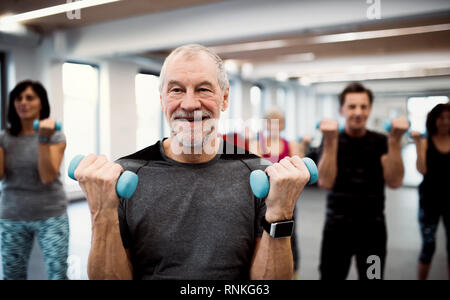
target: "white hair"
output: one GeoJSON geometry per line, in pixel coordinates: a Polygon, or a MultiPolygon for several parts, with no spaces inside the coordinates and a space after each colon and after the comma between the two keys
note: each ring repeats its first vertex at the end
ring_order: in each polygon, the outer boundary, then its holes
{"type": "Polygon", "coordinates": [[[159,92],[162,93],[163,86],[165,78],[166,69],[168,61],[174,56],[179,54],[190,57],[197,55],[202,52],[210,56],[214,61],[216,65],[217,73],[217,78],[219,85],[221,89],[224,94],[229,86],[229,83],[222,59],[214,52],[210,49],[201,45],[197,44],[189,44],[187,45],[181,46],[172,51],[166,58],[164,62],[160,73],[159,82],[159,92]]]}

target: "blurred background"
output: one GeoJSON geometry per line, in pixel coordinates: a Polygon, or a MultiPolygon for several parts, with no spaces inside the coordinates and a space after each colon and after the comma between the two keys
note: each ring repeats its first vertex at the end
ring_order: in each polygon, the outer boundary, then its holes
{"type": "MultiPolygon", "coordinates": [[[[221,118],[221,133],[244,130],[238,125],[246,122],[255,134],[262,124],[250,120],[262,119],[267,108],[277,106],[285,112],[286,128],[282,135],[289,140],[298,140],[307,134],[314,137],[308,154],[313,157],[321,138],[314,125],[322,118],[340,119],[338,95],[350,81],[360,81],[374,92],[375,100],[367,128],[384,133],[383,121],[402,115],[410,119],[413,129],[424,131],[426,115],[435,104],[448,102],[450,95],[450,0],[348,0],[342,1],[270,0],[180,0],[162,1],[140,0],[60,0],[1,0],[0,5],[0,58],[1,126],[5,129],[7,96],[16,83],[28,79],[40,81],[48,89],[53,118],[61,121],[68,141],[62,173],[66,190],[73,203],[69,207],[71,231],[71,279],[86,279],[85,266],[90,243],[89,215],[77,183],[65,176],[68,164],[73,156],[80,153],[103,153],[113,160],[141,149],[168,135],[168,127],[161,113],[158,90],[158,77],[163,60],[172,49],[187,43],[198,43],[211,47],[224,59],[230,80],[230,106],[221,118]]],[[[415,279],[420,240],[417,222],[417,187],[422,178],[415,168],[415,145],[405,136],[403,143],[403,155],[406,171],[403,188],[387,191],[386,212],[388,218],[389,246],[386,279],[415,279]]],[[[324,216],[326,192],[314,187],[306,189],[299,203],[300,279],[317,279],[319,249],[324,216]]],[[[443,230],[439,228],[437,249],[430,279],[447,279],[447,263],[443,230]]],[[[30,279],[45,279],[39,251],[35,248],[30,269],[30,279]]],[[[356,278],[353,269],[350,278],[356,278]]]]}

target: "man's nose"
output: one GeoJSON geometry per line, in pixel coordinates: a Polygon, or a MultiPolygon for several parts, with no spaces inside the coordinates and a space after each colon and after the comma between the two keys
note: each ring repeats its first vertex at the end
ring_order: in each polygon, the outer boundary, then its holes
{"type": "Polygon", "coordinates": [[[361,115],[363,111],[362,108],[358,107],[356,107],[354,111],[354,114],[357,115],[361,115]]]}
{"type": "Polygon", "coordinates": [[[182,102],[181,104],[181,108],[187,111],[193,111],[201,108],[201,104],[200,102],[193,91],[188,91],[187,93],[186,91],[185,97],[182,102]]]}

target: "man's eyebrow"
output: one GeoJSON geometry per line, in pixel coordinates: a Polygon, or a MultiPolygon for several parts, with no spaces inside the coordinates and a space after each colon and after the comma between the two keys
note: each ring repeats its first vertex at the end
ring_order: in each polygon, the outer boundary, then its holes
{"type": "Polygon", "coordinates": [[[214,87],[214,84],[211,82],[206,80],[204,81],[203,81],[196,86],[201,86],[206,85],[212,87],[214,87]]]}
{"type": "MultiPolygon", "coordinates": [[[[198,87],[201,86],[207,86],[213,89],[214,85],[211,81],[205,80],[195,85],[198,87]]],[[[180,82],[176,80],[170,80],[167,85],[169,87],[174,85],[183,87],[184,85],[180,82]]]]}
{"type": "Polygon", "coordinates": [[[184,86],[178,81],[174,80],[170,80],[167,85],[169,86],[171,85],[175,85],[184,86]]]}

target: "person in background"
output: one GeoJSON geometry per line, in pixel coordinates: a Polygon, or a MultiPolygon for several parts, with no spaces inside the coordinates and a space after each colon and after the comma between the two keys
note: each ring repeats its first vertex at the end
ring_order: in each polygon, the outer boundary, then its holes
{"type": "Polygon", "coordinates": [[[450,103],[445,104],[438,104],[428,114],[426,123],[427,137],[416,131],[411,131],[411,136],[416,144],[417,158],[417,168],[420,173],[424,175],[423,180],[419,187],[419,222],[422,240],[422,247],[419,258],[418,267],[418,279],[423,280],[427,279],[430,269],[433,256],[436,246],[436,232],[442,216],[445,228],[447,240],[448,272],[450,279],[450,202],[448,198],[448,183],[450,182],[448,172],[450,169],[450,103]]]}
{"type": "MultiPolygon", "coordinates": [[[[273,107],[266,112],[264,118],[267,123],[267,136],[262,132],[259,133],[256,145],[251,149],[256,149],[258,155],[265,158],[273,163],[279,162],[284,158],[288,156],[293,156],[306,157],[306,150],[311,140],[311,136],[305,136],[300,143],[293,141],[288,141],[279,134],[285,129],[285,118],[283,113],[279,108],[273,107]]],[[[292,248],[294,263],[294,279],[299,279],[299,252],[297,242],[296,230],[294,226],[294,231],[292,237],[292,248]]]]}
{"type": "Polygon", "coordinates": [[[9,96],[8,120],[10,127],[0,133],[0,175],[3,185],[0,202],[0,236],[3,276],[4,280],[26,280],[28,263],[35,236],[43,253],[48,279],[67,279],[67,264],[69,237],[69,225],[66,211],[68,201],[59,177],[59,172],[66,145],[64,133],[55,130],[55,120],[49,119],[50,109],[46,90],[40,83],[27,80],[16,85],[9,96]],[[39,128],[36,133],[33,128],[33,120],[40,120],[39,128]]]}
{"type": "Polygon", "coordinates": [[[360,279],[382,279],[384,275],[384,266],[387,253],[387,232],[384,212],[385,192],[385,183],[391,188],[397,188],[402,185],[404,170],[401,153],[401,140],[403,135],[409,128],[408,119],[401,117],[392,120],[392,128],[388,136],[371,131],[365,127],[372,108],[373,96],[372,92],[359,83],[355,82],[348,85],[339,96],[340,104],[340,113],[346,120],[344,132],[339,133],[338,122],[334,120],[322,120],[320,126],[323,136],[320,161],[318,165],[319,175],[319,187],[330,190],[327,199],[326,219],[323,234],[321,253],[320,269],[321,279],[346,279],[350,266],[352,257],[356,256],[358,274],[360,279]],[[377,262],[378,268],[373,270],[368,268],[373,261],[377,262]]]}

